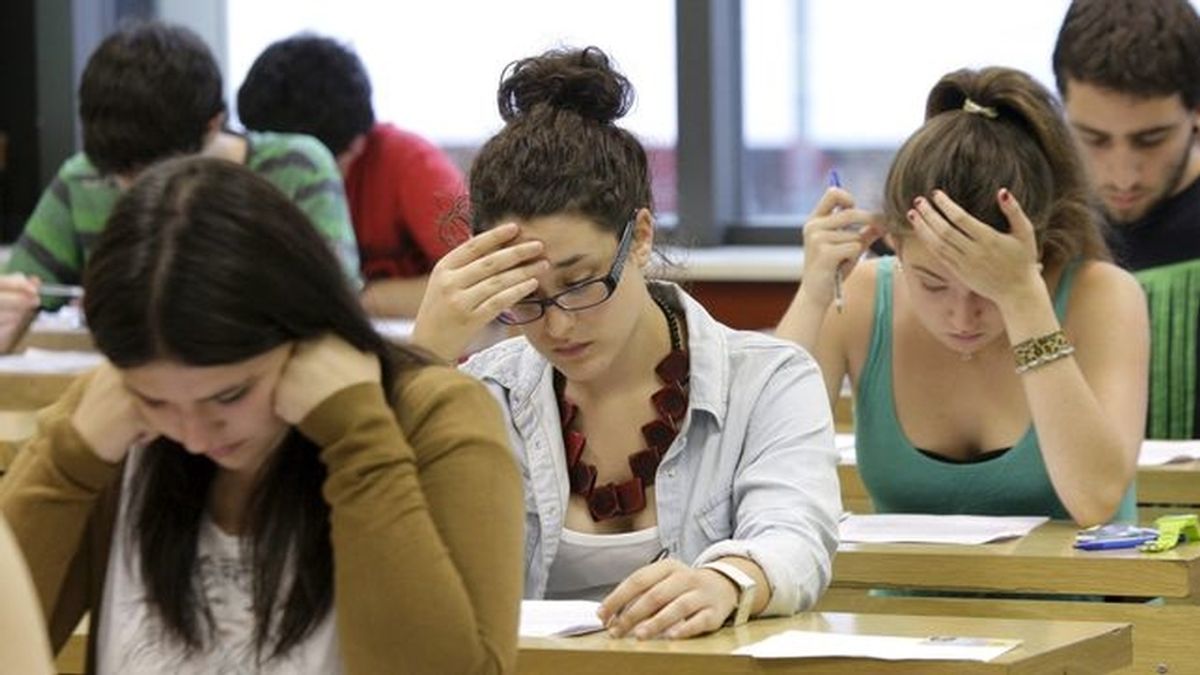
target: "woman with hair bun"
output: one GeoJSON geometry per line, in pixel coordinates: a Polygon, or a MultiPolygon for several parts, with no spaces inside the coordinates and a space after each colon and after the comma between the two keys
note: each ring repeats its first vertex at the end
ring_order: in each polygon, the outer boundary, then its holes
{"type": "Polygon", "coordinates": [[[886,180],[883,221],[857,207],[850,192],[830,187],[804,225],[805,265],[803,282],[776,332],[813,352],[820,364],[831,400],[848,374],[855,394],[855,429],[859,471],[878,511],[897,512],[1045,515],[1088,525],[1136,517],[1132,483],[1147,405],[1148,323],[1145,300],[1134,278],[1109,262],[1107,248],[1087,204],[1087,188],[1068,128],[1052,95],[1029,76],[1010,68],[955,71],[943,77],[928,95],[926,121],[898,151],[886,180]],[[867,245],[884,234],[898,255],[857,265],[867,245]]]}
{"type": "Polygon", "coordinates": [[[734,331],[720,324],[676,285],[646,280],[656,230],[646,153],[634,136],[614,123],[632,104],[632,87],[599,49],[553,51],[509,65],[497,96],[505,127],[482,147],[470,174],[473,237],[437,264],[415,326],[414,341],[450,359],[460,354],[475,334],[494,318],[513,326],[522,334],[476,355],[462,367],[483,380],[502,404],[525,483],[525,597],[588,598],[603,600],[599,613],[612,635],[678,638],[693,636],[757,615],[786,615],[811,606],[829,583],[839,505],[830,410],[815,362],[795,345],[756,333],[734,331]]]}

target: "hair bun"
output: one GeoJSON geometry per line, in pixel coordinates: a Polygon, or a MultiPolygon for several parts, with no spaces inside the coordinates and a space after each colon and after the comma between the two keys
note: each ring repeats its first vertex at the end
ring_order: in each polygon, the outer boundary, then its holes
{"type": "Polygon", "coordinates": [[[612,67],[609,57],[596,46],[582,49],[558,49],[510,63],[505,69],[498,93],[498,105],[501,117],[507,122],[531,112],[541,104],[554,109],[571,111],[585,118],[607,124],[627,113],[633,101],[633,90],[627,78],[612,67]]]}

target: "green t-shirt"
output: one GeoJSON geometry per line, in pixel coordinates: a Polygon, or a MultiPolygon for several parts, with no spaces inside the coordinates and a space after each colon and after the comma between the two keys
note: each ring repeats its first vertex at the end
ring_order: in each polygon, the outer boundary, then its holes
{"type": "MultiPolygon", "coordinates": [[[[120,194],[116,181],[100,174],[82,152],[65,161],[43,194],[12,251],[5,270],[39,276],[43,281],[70,284],[80,283],[84,265],[120,194]]],[[[308,216],[320,234],[327,240],[355,287],[360,285],[357,247],[340,174],[333,158],[320,142],[308,136],[249,131],[246,166],[274,184],[308,216]]]]}

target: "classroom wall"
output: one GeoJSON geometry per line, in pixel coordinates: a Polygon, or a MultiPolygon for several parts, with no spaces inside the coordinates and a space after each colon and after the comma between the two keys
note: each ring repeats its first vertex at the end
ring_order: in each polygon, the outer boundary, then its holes
{"type": "Polygon", "coordinates": [[[153,16],[155,9],[154,0],[4,0],[0,5],[0,73],[0,130],[7,138],[5,157],[0,173],[0,243],[13,240],[30,214],[43,187],[48,184],[62,162],[80,147],[77,118],[76,86],[87,58],[103,37],[124,19],[153,16]]]}

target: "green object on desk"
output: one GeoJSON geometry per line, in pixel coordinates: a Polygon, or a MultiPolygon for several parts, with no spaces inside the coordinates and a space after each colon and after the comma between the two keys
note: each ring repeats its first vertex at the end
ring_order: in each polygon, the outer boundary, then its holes
{"type": "Polygon", "coordinates": [[[1180,543],[1200,541],[1200,517],[1196,514],[1185,514],[1183,515],[1170,515],[1159,517],[1155,522],[1155,527],[1159,532],[1158,538],[1139,547],[1141,551],[1154,553],[1172,550],[1180,543]]]}

